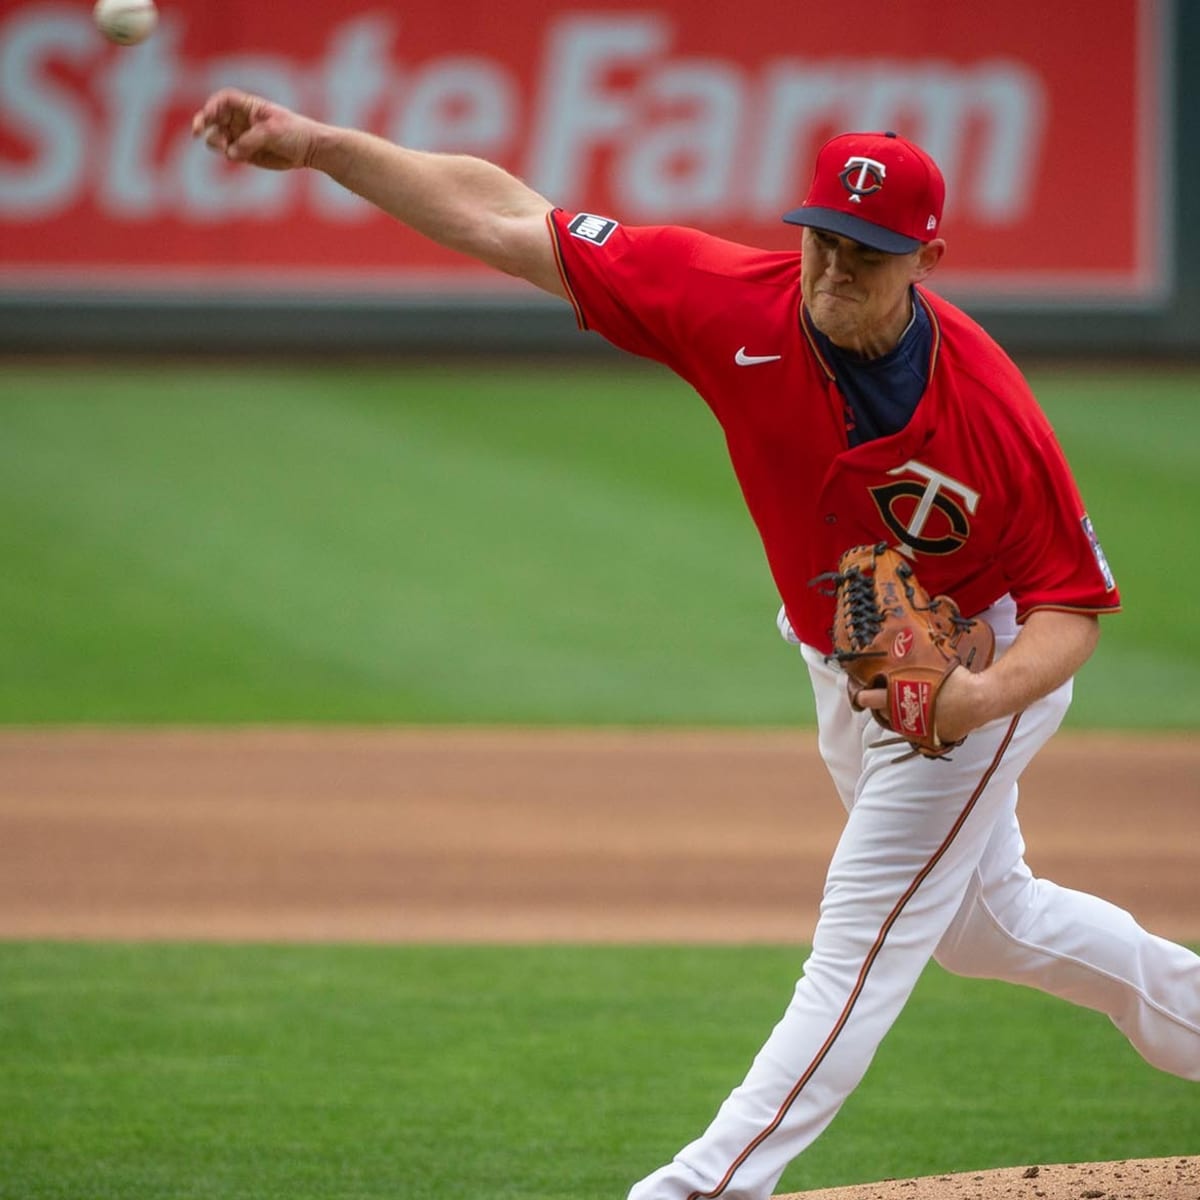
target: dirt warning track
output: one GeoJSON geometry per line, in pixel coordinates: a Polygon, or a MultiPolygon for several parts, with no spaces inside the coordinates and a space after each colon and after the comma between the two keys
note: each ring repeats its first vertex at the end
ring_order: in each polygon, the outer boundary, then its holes
{"type": "MultiPolygon", "coordinates": [[[[809,733],[434,730],[8,731],[0,733],[0,937],[422,941],[805,941],[812,935],[825,868],[843,817],[809,733]]],[[[1200,938],[1200,872],[1195,856],[1200,814],[1200,741],[1060,734],[1033,764],[1023,782],[1021,811],[1032,867],[1064,885],[1100,892],[1167,937],[1200,938]]]]}
{"type": "MultiPolygon", "coordinates": [[[[814,926],[824,872],[843,820],[810,733],[518,732],[456,730],[0,731],[0,938],[426,941],[808,941],[814,926]]],[[[1059,735],[1034,763],[1023,780],[1021,810],[1033,870],[1068,886],[1099,892],[1166,937],[1200,939],[1200,876],[1196,855],[1200,810],[1200,743],[1195,739],[1059,735]]],[[[1191,1158],[1041,1166],[869,1184],[810,1193],[803,1200],[1200,1200],[1200,1159],[1191,1158]]]]}

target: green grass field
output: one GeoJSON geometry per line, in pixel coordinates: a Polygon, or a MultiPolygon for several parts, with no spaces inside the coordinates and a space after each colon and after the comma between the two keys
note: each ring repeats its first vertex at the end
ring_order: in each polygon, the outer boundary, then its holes
{"type": "MultiPolygon", "coordinates": [[[[0,722],[436,722],[568,724],[788,725],[812,720],[805,676],[773,630],[776,595],[726,461],[718,427],[693,393],[662,370],[635,364],[492,363],[461,366],[7,365],[0,369],[0,485],[3,508],[0,722]]],[[[1055,372],[1033,379],[1066,447],[1123,591],[1126,613],[1106,620],[1102,649],[1084,671],[1071,721],[1082,726],[1193,729],[1200,721],[1200,695],[1162,685],[1200,663],[1200,631],[1179,618],[1198,581],[1178,532],[1200,508],[1200,376],[1194,372],[1055,372]]]]}
{"type": "MultiPolygon", "coordinates": [[[[653,368],[502,363],[470,366],[1,366],[1,724],[324,722],[789,725],[812,720],[803,671],[774,633],[775,595],[712,419],[686,388],[653,368]]],[[[615,1197],[698,1133],[743,1070],[789,997],[803,951],[757,947],[245,947],[0,943],[0,1200],[411,1200],[615,1197]]],[[[1200,1140],[1196,1088],[1147,1068],[1104,1019],[1017,989],[954,979],[932,968],[839,1119],[782,1180],[791,1189],[1008,1165],[1196,1153],[1200,1140]]],[[[1080,726],[1195,729],[1200,697],[1165,686],[1200,660],[1200,633],[1180,619],[1197,581],[1178,532],[1200,507],[1200,375],[1055,372],[1035,381],[1070,455],[1127,602],[1085,672],[1071,721],[1080,726]]]]}
{"type": "MultiPolygon", "coordinates": [[[[663,948],[75,946],[0,944],[0,1198],[8,1200],[442,1200],[448,1196],[572,1200],[619,1196],[703,1128],[789,998],[801,951],[758,947],[663,948]]],[[[958,979],[930,969],[863,1082],[829,1130],[784,1176],[783,1190],[1010,1165],[1178,1155],[1200,1147],[1200,1115],[1194,1086],[1150,1070],[1103,1019],[1021,989],[958,979]]]]}

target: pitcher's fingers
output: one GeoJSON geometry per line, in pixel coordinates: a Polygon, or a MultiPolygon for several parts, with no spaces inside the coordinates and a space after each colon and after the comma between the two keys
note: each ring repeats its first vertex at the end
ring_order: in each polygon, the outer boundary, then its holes
{"type": "Polygon", "coordinates": [[[876,688],[868,689],[864,688],[856,693],[853,698],[854,705],[861,709],[881,710],[886,709],[888,700],[888,691],[883,688],[876,688]]]}
{"type": "Polygon", "coordinates": [[[225,151],[228,157],[234,159],[250,159],[264,149],[273,136],[273,131],[266,122],[250,126],[235,137],[229,140],[225,151]]]}
{"type": "Polygon", "coordinates": [[[233,114],[244,114],[248,113],[252,98],[246,93],[234,88],[223,88],[209,96],[193,118],[193,130],[198,133],[206,126],[228,124],[233,114]]]}
{"type": "Polygon", "coordinates": [[[228,153],[229,142],[226,132],[214,124],[203,128],[203,135],[205,143],[210,149],[223,154],[228,153]]]}

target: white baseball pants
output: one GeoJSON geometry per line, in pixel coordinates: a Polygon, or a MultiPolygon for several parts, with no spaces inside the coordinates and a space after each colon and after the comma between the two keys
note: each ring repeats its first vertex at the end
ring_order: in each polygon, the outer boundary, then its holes
{"type": "MultiPolygon", "coordinates": [[[[788,1163],[817,1138],[864,1075],[882,1038],[899,1014],[931,956],[951,972],[1024,984],[1107,1014],[1150,1064],[1186,1078],[1200,1081],[1200,959],[1189,950],[1143,931],[1128,913],[1105,901],[1034,878],[1024,861],[1024,845],[1016,814],[1019,775],[1058,727],[1070,703],[1070,682],[1016,718],[977,729],[948,759],[895,761],[905,747],[873,745],[886,735],[867,713],[854,713],[846,699],[845,678],[809,647],[802,647],[816,694],[820,749],[849,816],[829,868],[812,950],[788,1007],[740,1085],[730,1094],[703,1135],[630,1191],[630,1200],[766,1200],[788,1163]]],[[[1006,599],[983,615],[996,630],[999,655],[1017,634],[1012,601],[1006,599]]]]}

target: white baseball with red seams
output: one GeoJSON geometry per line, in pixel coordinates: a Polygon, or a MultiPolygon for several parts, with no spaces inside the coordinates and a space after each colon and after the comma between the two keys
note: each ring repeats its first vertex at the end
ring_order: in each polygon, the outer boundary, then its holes
{"type": "Polygon", "coordinates": [[[97,27],[109,41],[122,45],[133,45],[144,41],[156,28],[158,21],[158,11],[154,0],[96,0],[93,10],[93,19],[97,27]]]}

